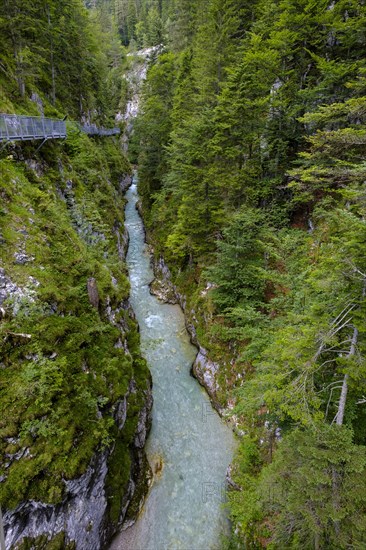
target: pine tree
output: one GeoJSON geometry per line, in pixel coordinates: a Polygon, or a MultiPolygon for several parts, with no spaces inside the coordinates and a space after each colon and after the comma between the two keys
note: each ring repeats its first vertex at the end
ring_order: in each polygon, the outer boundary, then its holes
{"type": "Polygon", "coordinates": [[[264,503],[264,512],[269,513],[274,517],[272,545],[276,548],[299,547],[310,550],[323,548],[342,549],[353,547],[362,547],[366,542],[366,526],[362,518],[366,504],[365,490],[366,448],[352,444],[353,434],[349,429],[337,426],[323,426],[315,431],[305,432],[297,430],[285,438],[280,446],[273,463],[264,470],[259,489],[264,503]]]}

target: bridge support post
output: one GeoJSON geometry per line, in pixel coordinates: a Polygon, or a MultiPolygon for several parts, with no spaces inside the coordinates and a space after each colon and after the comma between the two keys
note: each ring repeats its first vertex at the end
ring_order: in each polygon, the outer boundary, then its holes
{"type": "Polygon", "coordinates": [[[49,140],[51,138],[46,137],[39,146],[36,150],[35,153],[38,153],[39,151],[45,143],[45,142],[49,140]]]}
{"type": "Polygon", "coordinates": [[[5,141],[0,149],[0,152],[2,152],[11,141],[9,140],[5,140],[5,141]]]}

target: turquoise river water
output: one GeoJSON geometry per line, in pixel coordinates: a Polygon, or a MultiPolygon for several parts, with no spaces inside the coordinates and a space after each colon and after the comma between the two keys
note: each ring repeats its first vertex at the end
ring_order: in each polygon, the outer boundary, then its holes
{"type": "Polygon", "coordinates": [[[154,402],[152,428],[147,445],[147,454],[150,464],[158,470],[144,506],[136,523],[118,535],[111,546],[110,550],[219,550],[222,533],[228,532],[228,522],[225,510],[225,479],[226,471],[232,459],[235,443],[233,434],[213,409],[205,392],[189,373],[197,352],[190,342],[180,307],[162,303],[149,292],[149,284],[153,279],[149,255],[144,242],[144,227],[136,208],[138,197],[135,183],[127,191],[126,222],[130,237],[130,242],[127,259],[131,285],[131,303],[140,326],[142,351],[147,360],[152,373],[154,402]]]}

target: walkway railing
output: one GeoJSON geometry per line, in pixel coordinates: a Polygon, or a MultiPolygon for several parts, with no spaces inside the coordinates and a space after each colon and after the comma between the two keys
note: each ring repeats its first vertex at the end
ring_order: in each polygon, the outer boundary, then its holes
{"type": "MultiPolygon", "coordinates": [[[[61,139],[67,137],[66,123],[62,120],[40,117],[33,117],[17,115],[0,114],[0,142],[36,140],[41,139],[45,140],[52,139],[61,139]]],[[[120,134],[120,128],[115,128],[109,129],[97,127],[96,125],[84,125],[78,124],[79,129],[86,134],[93,136],[110,136],[120,134]]]]}
{"type": "Polygon", "coordinates": [[[117,135],[120,134],[120,129],[118,128],[107,129],[98,127],[95,125],[79,125],[80,130],[88,134],[88,135],[107,136],[117,135]]]}
{"type": "Polygon", "coordinates": [[[0,141],[9,141],[43,139],[54,139],[65,138],[67,135],[66,126],[65,122],[61,120],[39,117],[34,117],[15,115],[0,114],[0,141]]]}

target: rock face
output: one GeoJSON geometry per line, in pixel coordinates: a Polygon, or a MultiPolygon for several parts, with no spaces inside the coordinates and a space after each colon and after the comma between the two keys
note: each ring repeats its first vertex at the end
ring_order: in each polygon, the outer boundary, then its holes
{"type": "Polygon", "coordinates": [[[116,122],[125,121],[125,132],[123,138],[122,138],[124,150],[127,151],[128,147],[128,142],[133,130],[133,122],[139,111],[141,91],[142,84],[146,77],[149,63],[153,56],[161,52],[162,50],[163,46],[153,46],[155,47],[146,48],[127,55],[133,60],[132,62],[131,68],[128,72],[125,77],[128,83],[129,91],[129,100],[127,101],[126,108],[124,113],[118,112],[116,118],[116,122]]]}
{"type": "Polygon", "coordinates": [[[131,185],[132,183],[133,176],[131,175],[126,175],[120,182],[120,190],[123,195],[131,185]]]}
{"type": "Polygon", "coordinates": [[[199,350],[197,356],[193,365],[193,372],[195,376],[199,381],[207,390],[214,403],[215,407],[216,408],[220,409],[216,397],[216,393],[218,389],[218,386],[216,381],[216,377],[219,369],[219,365],[209,359],[207,351],[199,345],[199,350]]]}
{"type": "Polygon", "coordinates": [[[97,287],[97,283],[95,278],[89,278],[87,282],[87,287],[89,300],[92,306],[98,309],[99,305],[99,296],[97,287]]]}
{"type": "Polygon", "coordinates": [[[52,506],[33,501],[28,501],[18,506],[16,510],[4,513],[6,547],[10,548],[25,537],[36,538],[43,534],[49,534],[51,539],[60,532],[65,532],[67,541],[74,541],[78,550],[99,550],[103,544],[101,528],[107,505],[104,489],[104,485],[107,472],[107,453],[100,453],[94,456],[85,474],[77,479],[65,482],[67,489],[67,497],[63,503],[56,506],[52,506]]]}
{"type": "MultiPolygon", "coordinates": [[[[6,548],[12,548],[26,537],[33,539],[45,534],[50,541],[59,533],[65,533],[65,543],[74,543],[77,550],[98,550],[103,548],[124,521],[128,507],[142,478],[146,475],[146,461],[143,449],[151,424],[152,393],[150,388],[146,393],[145,406],[141,409],[131,452],[133,458],[130,477],[124,497],[118,526],[112,526],[108,519],[107,509],[106,480],[108,472],[108,460],[113,453],[113,448],[94,455],[86,472],[79,478],[65,482],[67,495],[61,504],[53,506],[34,501],[28,501],[21,504],[13,511],[7,511],[4,516],[6,548]]],[[[119,430],[123,429],[127,415],[127,394],[124,399],[119,401],[115,407],[115,420],[119,430]]],[[[129,393],[135,391],[135,382],[131,380],[129,393]]]]}
{"type": "Polygon", "coordinates": [[[20,307],[25,304],[34,302],[36,294],[35,290],[39,285],[38,281],[33,277],[29,277],[27,285],[20,287],[9,278],[6,274],[4,268],[0,268],[0,307],[7,299],[11,298],[11,305],[12,315],[16,315],[20,307]]]}
{"type": "Polygon", "coordinates": [[[222,408],[217,397],[217,392],[219,388],[217,381],[217,376],[219,369],[219,365],[208,358],[208,351],[202,347],[198,340],[196,330],[193,322],[194,318],[194,312],[187,312],[187,305],[185,295],[180,294],[176,286],[172,283],[170,271],[163,258],[155,259],[153,255],[151,256],[156,279],[151,283],[150,288],[151,292],[164,302],[175,304],[179,304],[185,314],[186,328],[190,335],[192,343],[197,347],[198,351],[196,358],[192,366],[192,371],[194,375],[200,383],[207,391],[211,399],[213,405],[219,413],[222,413],[222,408]]]}

